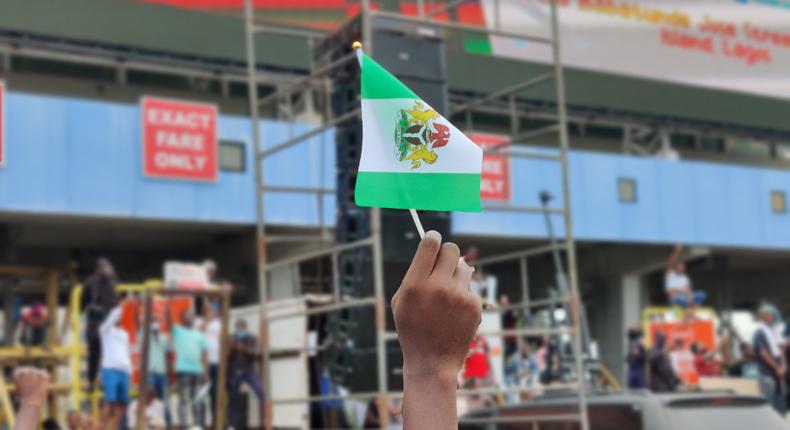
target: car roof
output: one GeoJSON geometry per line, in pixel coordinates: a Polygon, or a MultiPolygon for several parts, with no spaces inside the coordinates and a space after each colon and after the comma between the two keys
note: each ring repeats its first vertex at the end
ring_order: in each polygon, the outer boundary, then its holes
{"type": "MultiPolygon", "coordinates": [[[[706,399],[723,397],[764,401],[763,397],[739,395],[729,390],[704,391],[694,392],[654,393],[648,390],[623,390],[619,391],[595,391],[587,393],[586,400],[589,405],[610,405],[627,404],[631,405],[649,402],[654,402],[665,404],[680,400],[706,399]]],[[[526,407],[555,406],[564,406],[573,405],[578,402],[578,394],[569,390],[550,390],[525,402],[518,404],[497,406],[474,412],[473,415],[483,415],[509,409],[514,409],[526,407]]]]}

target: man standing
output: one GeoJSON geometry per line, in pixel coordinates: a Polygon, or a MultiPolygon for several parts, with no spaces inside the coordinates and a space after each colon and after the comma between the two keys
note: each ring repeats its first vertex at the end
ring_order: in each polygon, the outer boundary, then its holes
{"type": "Polygon", "coordinates": [[[118,305],[112,309],[99,328],[102,352],[101,367],[101,382],[104,395],[104,402],[101,415],[101,422],[110,424],[109,429],[117,429],[125,412],[125,406],[129,401],[130,378],[132,370],[130,341],[128,332],[119,325],[122,313],[122,306],[118,305]]]}
{"type": "Polygon", "coordinates": [[[676,305],[685,308],[702,304],[706,298],[705,292],[692,290],[691,282],[685,271],[685,264],[680,257],[684,249],[682,245],[678,244],[670,255],[666,262],[665,285],[665,291],[670,305],[676,305]]]}
{"type": "Polygon", "coordinates": [[[254,336],[247,332],[247,323],[242,319],[238,319],[235,323],[235,329],[230,343],[231,347],[229,361],[229,388],[230,392],[229,407],[229,425],[236,428],[236,411],[239,400],[242,385],[246,384],[257,396],[259,403],[261,422],[264,422],[265,409],[264,405],[265,395],[261,382],[261,378],[255,366],[260,360],[261,355],[257,346],[257,342],[254,336]]]}
{"type": "MultiPolygon", "coordinates": [[[[161,332],[159,322],[155,321],[151,324],[148,360],[148,383],[153,388],[157,398],[164,400],[167,392],[167,353],[169,349],[169,343],[167,335],[161,332]]],[[[142,334],[140,338],[142,342],[142,334]]]]}
{"type": "MultiPolygon", "coordinates": [[[[191,408],[192,425],[197,425],[202,416],[202,402],[196,401],[198,390],[201,383],[207,383],[209,379],[207,371],[208,363],[206,338],[202,332],[194,327],[194,315],[192,309],[186,309],[181,316],[181,324],[170,324],[172,328],[171,341],[171,348],[175,353],[175,370],[178,382],[179,426],[185,426],[188,422],[188,412],[191,408]]],[[[169,319],[171,314],[167,313],[169,319]]]]}
{"type": "MultiPolygon", "coordinates": [[[[211,412],[212,421],[216,419],[216,408],[218,384],[218,373],[220,361],[220,351],[221,321],[218,315],[216,304],[207,301],[204,305],[203,312],[203,317],[198,326],[203,333],[206,339],[208,364],[208,369],[211,386],[210,391],[210,402],[209,409],[211,412]]],[[[205,418],[203,422],[209,422],[205,418]]]]}
{"type": "Polygon", "coordinates": [[[753,338],[753,348],[757,361],[760,373],[759,386],[763,395],[783,417],[786,411],[784,378],[787,372],[787,368],[782,351],[782,342],[778,333],[774,330],[775,318],[775,310],[773,306],[764,303],[758,310],[759,323],[753,338]]]}
{"type": "Polygon", "coordinates": [[[647,352],[642,341],[643,334],[640,327],[637,325],[628,330],[627,334],[628,338],[628,353],[626,358],[627,366],[627,387],[633,389],[642,389],[647,387],[647,380],[645,372],[647,352]]]}
{"type": "Polygon", "coordinates": [[[653,392],[674,392],[677,388],[679,380],[673,369],[671,361],[667,353],[668,347],[666,336],[662,331],[656,331],[655,336],[654,345],[649,352],[648,356],[648,360],[650,372],[649,384],[650,388],[653,392]]]}
{"type": "Polygon", "coordinates": [[[86,338],[88,345],[88,373],[89,387],[93,389],[101,360],[101,342],[99,332],[99,327],[109,311],[118,301],[115,289],[117,280],[113,266],[107,258],[102,257],[97,259],[94,274],[87,278],[84,284],[81,308],[86,314],[87,323],[86,338]]]}

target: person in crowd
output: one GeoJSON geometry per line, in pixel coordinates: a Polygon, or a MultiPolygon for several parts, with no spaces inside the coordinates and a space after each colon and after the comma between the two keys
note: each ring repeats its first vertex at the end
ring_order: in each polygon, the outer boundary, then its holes
{"type": "Polygon", "coordinates": [[[490,275],[486,275],[482,269],[478,264],[479,252],[477,246],[469,246],[466,251],[463,257],[467,264],[476,269],[473,274],[470,284],[470,290],[474,292],[480,296],[486,306],[494,306],[497,295],[497,281],[496,277],[490,275]]]}
{"type": "Polygon", "coordinates": [[[759,385],[762,394],[780,414],[784,415],[786,408],[784,379],[787,372],[787,368],[782,351],[782,339],[776,331],[774,326],[776,321],[776,312],[774,307],[768,304],[762,304],[757,312],[759,320],[757,329],[753,337],[752,345],[760,373],[759,385]]]}
{"type": "Polygon", "coordinates": [[[645,374],[646,364],[646,351],[642,340],[643,334],[638,325],[629,329],[627,333],[628,339],[628,353],[626,358],[627,366],[627,388],[638,389],[647,387],[647,379],[645,374]]]}
{"type": "Polygon", "coordinates": [[[207,259],[202,263],[205,269],[208,277],[209,282],[213,284],[218,285],[222,284],[224,281],[219,277],[218,272],[218,267],[215,261],[211,259],[207,259]]]}
{"type": "Polygon", "coordinates": [[[46,347],[47,330],[49,325],[50,319],[46,309],[42,303],[36,302],[29,308],[21,312],[20,319],[17,328],[17,333],[16,337],[20,340],[20,343],[28,349],[34,346],[41,346],[46,347]]]}
{"type": "Polygon", "coordinates": [[[687,308],[700,305],[706,300],[706,294],[702,291],[693,291],[691,282],[685,271],[685,264],[681,258],[684,249],[682,245],[678,244],[670,255],[666,262],[665,283],[665,291],[667,295],[669,304],[687,308]]]}
{"type": "Polygon", "coordinates": [[[117,279],[112,263],[106,258],[102,257],[97,259],[94,273],[85,280],[81,306],[83,312],[85,312],[87,321],[86,338],[88,349],[88,373],[89,387],[92,391],[96,379],[101,361],[101,343],[99,331],[99,327],[109,311],[118,301],[116,290],[117,279]]]}
{"type": "MultiPolygon", "coordinates": [[[[261,417],[265,416],[265,409],[264,405],[265,395],[261,382],[261,377],[256,365],[260,362],[261,354],[255,337],[248,332],[246,320],[237,319],[234,326],[234,331],[230,340],[229,373],[229,384],[230,398],[229,405],[237,405],[241,395],[241,387],[246,384],[257,396],[261,417]]],[[[232,427],[237,421],[236,408],[231,406],[229,409],[228,422],[232,427]]]]}
{"type": "Polygon", "coordinates": [[[101,383],[104,396],[101,414],[101,423],[109,424],[111,429],[117,429],[121,422],[125,411],[125,407],[129,400],[130,379],[132,370],[131,355],[131,345],[129,333],[121,327],[122,303],[111,309],[109,313],[99,328],[102,352],[101,361],[101,383]]]}
{"type": "Polygon", "coordinates": [[[457,410],[456,397],[457,375],[462,366],[481,320],[481,303],[479,297],[468,290],[474,270],[461,259],[458,247],[451,243],[441,244],[441,236],[436,231],[429,231],[425,235],[401,284],[391,301],[395,324],[403,354],[404,430],[423,429],[448,430],[457,428],[457,410]],[[443,309],[453,309],[453,312],[442,312],[443,309]]]}
{"type": "MultiPolygon", "coordinates": [[[[175,371],[177,376],[178,392],[178,402],[179,424],[183,426],[189,423],[190,412],[193,425],[198,425],[198,421],[203,417],[202,410],[202,402],[195,400],[201,384],[209,382],[208,370],[207,342],[205,336],[194,324],[194,312],[190,309],[182,311],[180,324],[173,324],[171,320],[167,321],[172,329],[169,348],[175,352],[175,371]]],[[[170,313],[165,313],[170,320],[170,313]]]]}
{"type": "MultiPolygon", "coordinates": [[[[539,373],[536,361],[531,353],[529,343],[525,342],[521,346],[520,351],[511,355],[507,360],[505,368],[505,380],[507,388],[528,387],[533,386],[539,373]]],[[[507,394],[508,403],[517,403],[522,397],[519,392],[512,392],[507,394]]]]}
{"type": "Polygon", "coordinates": [[[481,386],[489,385],[491,378],[491,368],[489,356],[489,348],[485,337],[476,335],[469,348],[469,352],[464,365],[463,380],[477,379],[481,381],[481,386]]]}
{"type": "Polygon", "coordinates": [[[754,379],[759,379],[759,371],[758,364],[755,358],[753,350],[750,344],[743,341],[739,346],[740,358],[729,367],[728,372],[729,376],[754,379]]]}
{"type": "Polygon", "coordinates": [[[85,413],[75,410],[70,410],[67,414],[67,428],[70,430],[93,430],[95,426],[92,419],[89,414],[85,413]]]}
{"type": "MultiPolygon", "coordinates": [[[[381,421],[379,417],[379,406],[376,399],[371,399],[368,403],[366,409],[362,428],[368,429],[381,428],[381,421]]],[[[402,401],[399,399],[395,399],[387,405],[386,410],[389,416],[389,428],[392,429],[402,428],[401,417],[402,419],[402,401]]]]}
{"type": "MultiPolygon", "coordinates": [[[[216,415],[216,406],[218,391],[218,374],[220,361],[221,335],[221,321],[218,315],[218,307],[216,303],[206,302],[203,308],[203,317],[197,326],[203,333],[206,339],[208,365],[208,369],[211,386],[210,391],[210,404],[208,408],[211,412],[212,421],[216,415]]],[[[203,422],[209,422],[205,418],[203,422]]]]}
{"type": "Polygon", "coordinates": [[[694,355],[694,366],[699,376],[706,377],[717,377],[721,376],[721,363],[715,356],[714,352],[710,351],[704,346],[695,342],[696,347],[693,353],[694,355]]]}
{"type": "Polygon", "coordinates": [[[70,430],[82,430],[82,423],[83,419],[82,415],[79,411],[75,410],[69,410],[67,413],[67,428],[70,430]]]}
{"type": "MultiPolygon", "coordinates": [[[[143,401],[145,406],[144,413],[145,422],[143,428],[146,430],[165,430],[165,407],[163,402],[159,399],[157,393],[153,386],[149,386],[143,398],[143,401]]],[[[139,403],[139,399],[135,399],[129,406],[127,410],[127,428],[131,430],[136,429],[139,403]]]]}
{"type": "Polygon", "coordinates": [[[677,338],[672,342],[672,346],[668,354],[672,365],[672,368],[680,383],[689,386],[698,385],[700,373],[699,375],[695,360],[696,356],[692,350],[695,344],[692,342],[692,348],[687,348],[684,343],[683,339],[677,338]]]}
{"type": "MultiPolygon", "coordinates": [[[[151,322],[148,356],[148,384],[153,388],[158,399],[166,401],[168,380],[167,375],[167,354],[169,350],[169,340],[168,335],[162,332],[160,325],[158,321],[151,322]]],[[[142,342],[142,336],[139,336],[140,341],[142,342]]]]}
{"type": "MultiPolygon", "coordinates": [[[[500,295],[499,304],[504,310],[501,315],[501,324],[503,330],[514,330],[518,329],[519,321],[517,313],[515,309],[508,309],[511,303],[509,298],[506,294],[500,295]]],[[[517,336],[515,335],[508,335],[503,337],[504,351],[504,357],[509,357],[517,352],[518,347],[517,336]]]]}
{"type": "MultiPolygon", "coordinates": [[[[167,334],[163,333],[159,322],[155,320],[151,322],[148,355],[148,384],[154,391],[157,398],[166,404],[168,395],[168,362],[167,357],[170,342],[167,334]]],[[[169,410],[165,407],[165,423],[170,426],[170,417],[169,410]]],[[[142,331],[137,337],[141,343],[140,348],[142,352],[142,346],[143,336],[142,331]]],[[[139,325],[143,326],[142,314],[139,320],[139,325]]]]}
{"type": "Polygon", "coordinates": [[[41,426],[42,430],[61,430],[61,427],[57,420],[53,418],[47,418],[42,421],[41,426]]]}
{"type": "Polygon", "coordinates": [[[668,348],[666,336],[662,331],[657,331],[655,335],[654,345],[650,350],[648,354],[648,361],[650,373],[649,385],[651,390],[655,392],[674,392],[679,384],[679,380],[673,369],[668,353],[668,348]]]}
{"type": "Polygon", "coordinates": [[[556,337],[549,337],[547,340],[547,344],[545,360],[545,367],[541,373],[540,378],[541,385],[549,385],[562,382],[563,378],[563,374],[560,357],[560,340],[556,337]]]}
{"type": "Polygon", "coordinates": [[[39,418],[42,409],[46,401],[49,390],[50,378],[49,374],[45,371],[29,367],[18,367],[13,374],[13,379],[16,389],[18,404],[18,408],[16,412],[16,424],[14,430],[38,430],[39,418]]]}
{"type": "Polygon", "coordinates": [[[535,353],[535,360],[539,370],[542,373],[546,369],[548,350],[549,340],[549,336],[544,336],[538,339],[537,344],[537,349],[535,353]]]}

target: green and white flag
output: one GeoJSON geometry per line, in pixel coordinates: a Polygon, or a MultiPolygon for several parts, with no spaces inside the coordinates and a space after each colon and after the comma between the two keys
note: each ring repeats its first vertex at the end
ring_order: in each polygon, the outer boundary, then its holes
{"type": "Polygon", "coordinates": [[[361,82],[363,137],[362,151],[355,191],[355,201],[358,206],[445,211],[480,211],[480,183],[482,164],[482,150],[396,78],[360,50],[361,82]]]}

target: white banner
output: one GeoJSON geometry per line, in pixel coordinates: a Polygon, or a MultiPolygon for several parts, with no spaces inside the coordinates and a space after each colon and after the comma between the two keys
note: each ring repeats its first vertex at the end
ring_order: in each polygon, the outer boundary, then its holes
{"type": "Polygon", "coordinates": [[[168,261],[164,263],[165,288],[203,290],[209,288],[210,282],[207,270],[204,264],[195,263],[172,261],[168,261]]]}
{"type": "MultiPolygon", "coordinates": [[[[562,60],[566,66],[590,70],[782,98],[790,98],[790,0],[558,0],[560,16],[562,60]]],[[[497,19],[504,30],[550,37],[550,10],[547,1],[503,0],[483,0],[487,25],[492,28],[497,19]],[[498,19],[495,13],[497,1],[501,5],[498,19]]],[[[491,36],[492,55],[547,63],[551,61],[550,46],[508,38],[491,36]]]]}

